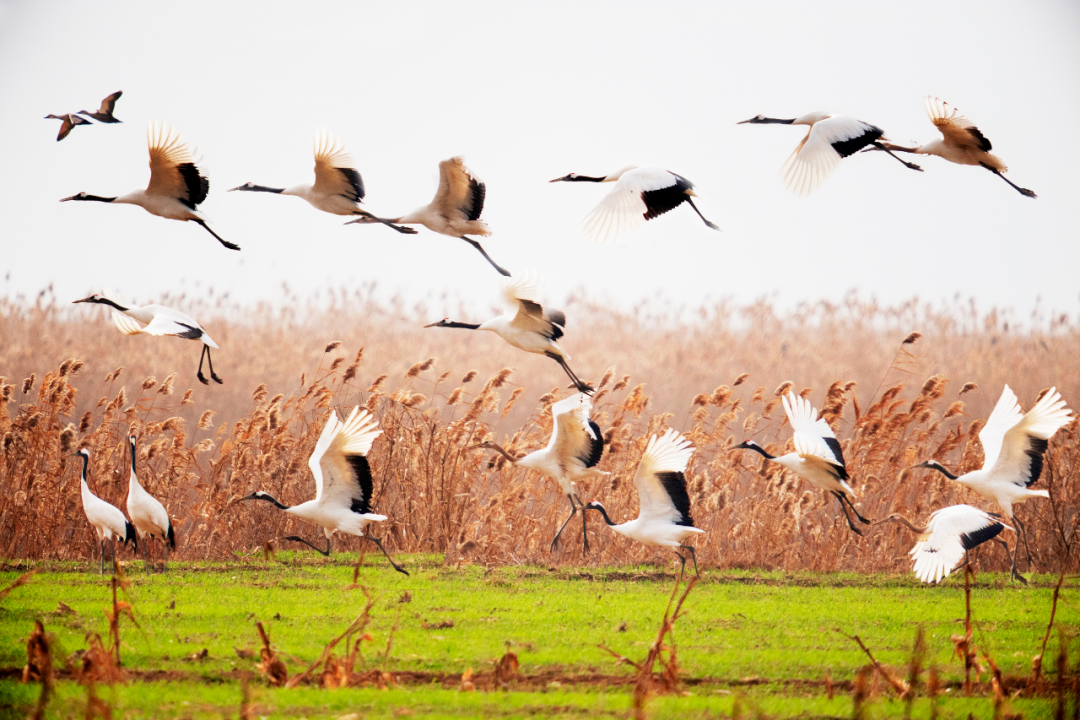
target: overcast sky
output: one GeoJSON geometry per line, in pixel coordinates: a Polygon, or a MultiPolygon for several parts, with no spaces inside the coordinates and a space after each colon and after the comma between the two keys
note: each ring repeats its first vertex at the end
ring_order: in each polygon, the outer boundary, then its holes
{"type": "Polygon", "coordinates": [[[486,306],[500,278],[465,242],[429,232],[404,237],[382,226],[348,226],[297,198],[224,192],[247,181],[279,187],[312,181],[312,132],[327,127],[347,144],[367,185],[366,209],[385,216],[398,216],[432,199],[439,161],[460,153],[488,186],[484,217],[495,232],[484,244],[495,260],[516,273],[534,269],[556,301],[577,287],[624,306],[658,293],[690,306],[726,297],[742,303],[768,295],[788,307],[801,300],[836,299],[852,288],[890,303],[917,296],[934,302],[960,296],[1025,312],[1041,296],[1044,306],[1077,313],[1080,258],[1080,151],[1067,133],[1080,113],[1080,2],[888,3],[608,2],[154,3],[0,2],[0,158],[0,225],[3,241],[0,294],[33,293],[52,282],[61,300],[107,284],[140,301],[209,285],[243,303],[280,300],[282,282],[304,297],[326,286],[354,288],[369,282],[414,301],[449,294],[486,306]],[[1008,165],[1012,181],[1039,194],[1027,200],[987,171],[922,157],[925,173],[914,173],[881,153],[846,158],[818,192],[802,199],[784,191],[778,170],[805,133],[804,127],[735,125],[757,113],[790,118],[815,109],[843,112],[879,126],[897,143],[937,137],[922,105],[927,93],[941,97],[973,119],[1008,165]],[[686,205],[615,246],[592,246],[581,240],[581,220],[611,186],[546,182],[569,172],[603,175],[629,163],[661,165],[696,183],[700,210],[724,231],[709,231],[686,205]],[[147,185],[146,123],[151,118],[173,123],[199,152],[212,189],[202,209],[218,234],[244,248],[228,252],[196,225],[157,218],[136,207],[56,202],[79,191],[114,196],[147,185]],[[78,127],[64,142],[54,142],[59,124],[42,116],[95,108],[104,95],[123,89],[116,111],[124,124],[78,127]]]}

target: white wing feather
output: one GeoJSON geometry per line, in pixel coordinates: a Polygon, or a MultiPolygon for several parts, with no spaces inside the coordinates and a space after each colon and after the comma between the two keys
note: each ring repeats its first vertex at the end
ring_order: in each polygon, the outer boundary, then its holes
{"type": "Polygon", "coordinates": [[[996,526],[1009,530],[1013,529],[982,510],[966,505],[957,505],[938,510],[931,515],[926,532],[915,545],[910,552],[916,577],[922,582],[935,583],[948,576],[965,554],[962,537],[996,526]]]}
{"type": "Polygon", "coordinates": [[[833,143],[850,140],[873,130],[873,126],[853,118],[841,115],[833,115],[814,124],[800,145],[787,160],[782,168],[781,173],[787,189],[800,195],[806,195],[816,190],[841,161],[842,157],[833,146],[833,143]]]}
{"type": "MultiPolygon", "coordinates": [[[[1031,437],[1048,440],[1062,427],[1071,421],[1071,412],[1055,388],[1051,388],[1041,400],[1025,415],[1008,429],[1000,443],[1000,451],[991,468],[992,474],[1004,477],[1014,476],[1016,484],[1026,486],[1028,482],[1028,478],[1031,461],[1027,454],[1031,448],[1031,437]]],[[[989,464],[984,461],[984,468],[989,464]]],[[[1016,412],[1020,413],[1017,405],[1016,412]]]]}
{"type": "Polygon", "coordinates": [[[843,462],[826,443],[824,438],[836,439],[832,429],[823,418],[819,418],[816,410],[809,401],[789,391],[782,399],[783,405],[794,432],[794,443],[796,451],[801,457],[814,456],[834,465],[843,466],[843,462]]]}
{"type": "Polygon", "coordinates": [[[657,473],[668,472],[684,472],[695,450],[690,441],[673,429],[669,429],[661,436],[653,436],[650,440],[639,464],[635,477],[635,484],[638,490],[640,507],[639,518],[646,519],[678,514],[662,484],[657,477],[657,473]]]}
{"type": "Polygon", "coordinates": [[[349,507],[353,499],[363,495],[365,500],[371,501],[366,493],[362,493],[354,470],[347,460],[349,456],[366,456],[370,449],[374,440],[382,433],[377,421],[368,411],[356,406],[344,422],[337,424],[327,448],[320,458],[319,463],[324,477],[322,491],[316,498],[323,498],[332,505],[339,505],[349,507]]]}
{"type": "Polygon", "coordinates": [[[583,223],[584,236],[589,241],[597,243],[614,242],[637,229],[646,222],[645,215],[647,208],[641,195],[643,188],[631,178],[624,177],[617,181],[613,189],[586,217],[583,223]]]}
{"type": "Polygon", "coordinates": [[[144,331],[141,323],[133,318],[117,311],[113,311],[112,316],[112,322],[124,335],[134,335],[142,333],[144,331]]]}
{"type": "Polygon", "coordinates": [[[1009,386],[1005,385],[1001,396],[985,425],[979,433],[979,438],[984,450],[984,458],[983,469],[990,469],[995,465],[998,459],[1006,433],[1020,422],[1023,417],[1017,398],[1009,386]]]}

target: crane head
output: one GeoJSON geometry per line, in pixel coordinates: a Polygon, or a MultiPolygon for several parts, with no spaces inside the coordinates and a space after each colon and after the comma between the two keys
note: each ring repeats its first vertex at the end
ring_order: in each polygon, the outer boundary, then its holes
{"type": "Polygon", "coordinates": [[[72,301],[72,304],[85,303],[100,303],[104,302],[104,296],[99,293],[95,293],[90,296],[79,300],[72,301]]]}
{"type": "Polygon", "coordinates": [[[450,325],[451,321],[449,318],[444,318],[436,323],[434,323],[424,326],[425,328],[436,327],[453,327],[450,325]]]}
{"type": "Polygon", "coordinates": [[[235,191],[252,190],[257,186],[252,182],[248,182],[239,186],[232,188],[228,190],[230,192],[235,191]]]}
{"type": "Polygon", "coordinates": [[[750,449],[760,447],[756,442],[749,440],[743,442],[738,445],[733,446],[732,449],[750,449]]]}
{"type": "Polygon", "coordinates": [[[784,119],[770,118],[759,114],[749,119],[735,123],[739,124],[792,124],[796,122],[796,119],[784,119]]]}
{"type": "Polygon", "coordinates": [[[570,173],[570,174],[548,181],[552,183],[554,182],[567,181],[569,182],[576,181],[579,176],[575,173],[570,173]]]}
{"type": "Polygon", "coordinates": [[[83,201],[88,199],[89,195],[85,192],[81,192],[75,195],[61,199],[60,202],[71,201],[83,201]]]}

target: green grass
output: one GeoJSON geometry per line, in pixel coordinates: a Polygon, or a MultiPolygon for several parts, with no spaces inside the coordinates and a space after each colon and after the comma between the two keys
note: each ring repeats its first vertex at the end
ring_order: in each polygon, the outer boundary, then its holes
{"type": "MultiPolygon", "coordinates": [[[[643,659],[654,637],[674,579],[652,567],[593,570],[527,568],[442,568],[435,557],[411,556],[409,578],[380,563],[363,566],[359,581],[376,596],[362,670],[384,666],[391,672],[445,673],[486,672],[508,646],[519,656],[521,674],[556,679],[557,686],[533,682],[534,692],[460,693],[438,685],[325,691],[310,687],[271,690],[257,678],[252,686],[261,715],[334,717],[352,712],[388,718],[401,706],[426,717],[605,715],[624,717],[632,702],[627,685],[610,686],[611,677],[629,677],[632,671],[595,646],[602,642],[633,660],[643,659]],[[393,623],[399,623],[388,659],[382,656],[393,623]],[[423,628],[451,620],[453,628],[423,628]]],[[[923,623],[929,648],[927,663],[938,664],[946,681],[963,678],[949,635],[963,632],[964,600],[962,577],[929,588],[905,577],[709,571],[691,594],[676,628],[679,663],[690,697],[658,697],[649,708],[652,717],[704,717],[708,712],[730,714],[737,696],[746,714],[850,716],[851,697],[841,691],[830,701],[820,686],[784,684],[788,680],[851,680],[867,659],[854,643],[834,630],[859,635],[881,662],[901,667],[907,662],[917,626],[923,623]]],[[[100,693],[125,711],[123,716],[215,716],[236,710],[241,696],[236,671],[254,671],[254,660],[239,658],[234,649],[258,651],[255,621],[261,619],[293,674],[315,660],[329,640],[341,633],[365,606],[360,590],[347,590],[353,572],[349,564],[310,560],[310,555],[281,553],[281,562],[241,564],[176,563],[166,575],[143,576],[140,564],[127,567],[132,585],[127,593],[140,627],[123,620],[123,662],[126,669],[170,672],[171,682],[136,682],[100,693]],[[202,661],[185,660],[205,648],[210,655],[202,661]]],[[[52,564],[0,603],[0,667],[15,668],[25,664],[25,639],[35,618],[43,620],[63,656],[85,647],[87,633],[108,634],[104,611],[112,600],[108,581],[86,565],[52,564]],[[56,613],[61,600],[78,614],[56,613]]],[[[982,575],[972,593],[977,642],[1007,675],[1027,675],[1046,630],[1054,577],[1032,577],[1032,587],[1018,587],[997,576],[982,575]]],[[[51,710],[61,716],[81,714],[85,690],[65,681],[51,710]]],[[[989,715],[989,699],[947,698],[945,716],[989,715]]],[[[0,679],[0,703],[25,708],[39,690],[0,679]]],[[[1058,608],[1057,625],[1075,631],[1079,618],[1074,586],[1067,585],[1058,608]]],[[[1012,708],[1028,717],[1051,716],[1049,701],[1015,699],[1012,708]]],[[[902,705],[879,698],[871,716],[902,715],[902,705]]],[[[10,584],[19,572],[0,572],[0,586],[10,584]]],[[[920,700],[915,717],[927,717],[928,707],[920,700]]],[[[1046,654],[1056,654],[1056,632],[1046,654]]]]}

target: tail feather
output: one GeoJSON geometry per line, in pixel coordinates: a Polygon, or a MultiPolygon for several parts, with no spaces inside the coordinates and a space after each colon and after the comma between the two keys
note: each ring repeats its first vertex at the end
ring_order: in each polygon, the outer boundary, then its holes
{"type": "Polygon", "coordinates": [[[123,539],[123,544],[126,545],[129,540],[132,542],[134,552],[138,553],[138,545],[136,529],[135,528],[130,521],[125,521],[125,536],[123,539]]]}
{"type": "Polygon", "coordinates": [[[175,550],[176,548],[175,534],[174,533],[173,527],[170,520],[167,532],[167,541],[171,549],[175,550]]]}

